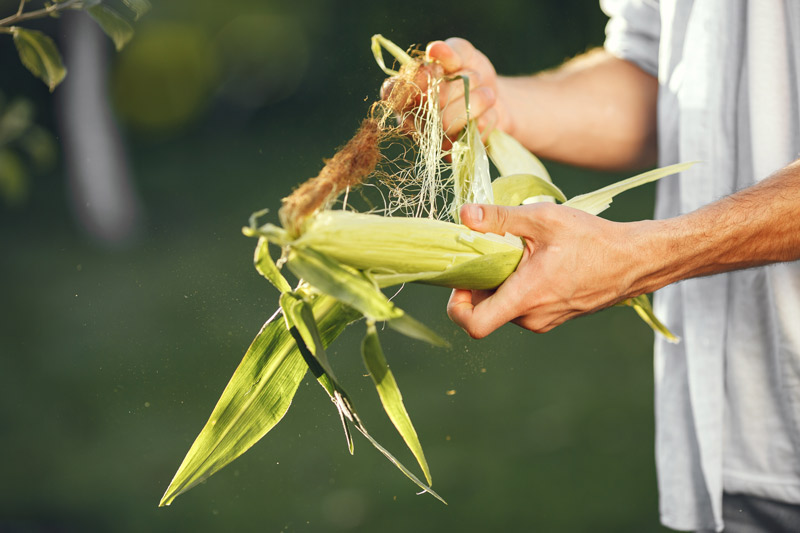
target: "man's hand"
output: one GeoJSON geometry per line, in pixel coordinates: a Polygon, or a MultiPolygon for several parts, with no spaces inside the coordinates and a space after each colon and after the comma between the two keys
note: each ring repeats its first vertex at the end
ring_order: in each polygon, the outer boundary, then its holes
{"type": "MultiPolygon", "coordinates": [[[[435,62],[421,68],[414,82],[421,92],[403,103],[411,107],[420,105],[419,100],[426,90],[428,75],[465,76],[470,79],[470,116],[478,121],[479,130],[487,137],[493,127],[513,136],[538,156],[574,165],[606,170],[639,169],[654,165],[657,159],[656,116],[658,80],[629,62],[615,57],[600,49],[588,52],[569,61],[559,68],[534,75],[511,77],[497,75],[491,61],[467,41],[459,38],[451,38],[444,41],[432,41],[427,48],[427,56],[435,62]]],[[[463,81],[459,79],[443,83],[440,92],[440,104],[443,108],[443,125],[447,136],[443,143],[446,150],[466,123],[463,81]]],[[[382,97],[386,99],[397,82],[397,78],[389,78],[381,89],[382,97]]],[[[413,109],[396,109],[400,113],[413,109]]],[[[405,125],[414,128],[413,121],[405,125]]]]}
{"type": "Polygon", "coordinates": [[[475,338],[484,337],[508,321],[537,332],[545,332],[573,317],[599,310],[631,297],[651,292],[679,280],[778,262],[800,260],[800,159],[758,183],[690,213],[669,219],[616,223],[568,207],[545,203],[516,207],[466,204],[461,210],[461,221],[475,231],[517,235],[524,239],[525,251],[516,271],[495,291],[454,290],[448,305],[448,316],[475,338]]]}
{"type": "MultiPolygon", "coordinates": [[[[426,54],[430,59],[438,62],[444,70],[445,77],[463,76],[469,79],[469,105],[470,117],[477,120],[478,128],[487,135],[494,127],[513,135],[511,117],[499,92],[498,77],[494,67],[488,58],[474,47],[469,41],[459,38],[451,38],[444,41],[433,41],[427,45],[426,54]]],[[[445,134],[452,139],[456,137],[467,123],[464,83],[461,78],[441,84],[440,89],[440,104],[443,109],[442,119],[445,134]]]]}
{"type": "MultiPolygon", "coordinates": [[[[467,118],[464,86],[464,79],[451,79],[460,76],[469,78],[469,102],[470,118],[476,119],[480,130],[487,135],[495,127],[510,134],[512,129],[510,116],[498,94],[498,77],[494,68],[488,58],[467,41],[460,38],[451,38],[444,41],[433,41],[426,47],[426,56],[435,63],[421,68],[414,81],[423,94],[427,90],[428,76],[432,75],[441,76],[451,81],[442,81],[439,91],[440,105],[443,111],[442,118],[444,132],[447,137],[444,144],[449,148],[449,140],[455,139],[466,124],[467,118]]],[[[383,86],[381,92],[384,99],[388,97],[397,82],[396,78],[388,78],[383,86]]],[[[407,103],[419,106],[418,100],[407,103]]]]}
{"type": "Polygon", "coordinates": [[[475,231],[501,234],[510,233],[521,237],[525,244],[524,254],[515,272],[495,291],[454,290],[448,304],[448,316],[474,338],[482,338],[509,321],[536,332],[545,332],[574,317],[603,309],[636,294],[637,271],[634,267],[641,258],[637,251],[637,225],[612,222],[572,208],[545,203],[516,207],[470,204],[461,208],[461,221],[475,231]]]}

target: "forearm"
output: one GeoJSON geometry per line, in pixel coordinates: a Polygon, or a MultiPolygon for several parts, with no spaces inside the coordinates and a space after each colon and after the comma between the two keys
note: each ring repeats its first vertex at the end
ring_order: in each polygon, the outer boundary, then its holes
{"type": "Polygon", "coordinates": [[[678,280],[767,264],[800,259],[800,159],[755,185],[717,201],[691,213],[670,219],[634,223],[632,237],[640,257],[637,280],[633,292],[640,293],[650,292],[678,280]]]}
{"type": "Polygon", "coordinates": [[[657,80],[631,63],[617,58],[602,50],[595,50],[572,60],[555,70],[528,77],[498,77],[498,97],[509,114],[509,132],[533,152],[545,158],[579,166],[608,170],[634,169],[650,166],[656,163],[657,153],[656,124],[657,80]]]}

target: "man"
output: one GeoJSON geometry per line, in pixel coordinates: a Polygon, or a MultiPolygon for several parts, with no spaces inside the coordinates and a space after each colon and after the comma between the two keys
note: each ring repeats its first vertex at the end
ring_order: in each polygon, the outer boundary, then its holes
{"type": "MultiPolygon", "coordinates": [[[[655,348],[657,459],[662,523],[679,530],[800,531],[800,262],[800,214],[800,131],[800,2],[777,0],[609,0],[601,3],[610,18],[604,50],[589,52],[548,73],[518,78],[498,77],[489,60],[463,39],[432,42],[426,51],[450,73],[469,76],[471,113],[483,130],[499,127],[545,158],[593,168],[623,170],[695,160],[703,162],[678,176],[658,183],[657,220],[618,224],[562,206],[541,204],[512,208],[468,204],[461,211],[461,221],[477,231],[521,235],[528,247],[516,272],[494,292],[455,290],[448,305],[448,315],[474,338],[484,337],[508,321],[537,332],[547,331],[571,318],[605,308],[627,298],[656,290],[656,313],[683,341],[675,346],[658,339],[655,348]]],[[[462,83],[444,84],[441,94],[446,132],[452,136],[464,126],[462,83]]]]}

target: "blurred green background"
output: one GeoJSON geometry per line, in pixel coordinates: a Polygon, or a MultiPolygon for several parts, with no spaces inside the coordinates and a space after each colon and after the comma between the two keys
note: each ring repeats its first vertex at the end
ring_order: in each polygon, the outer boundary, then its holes
{"type": "MultiPolygon", "coordinates": [[[[630,532],[659,531],[653,452],[651,332],[630,309],[612,309],[537,335],[509,325],[482,341],[470,341],[444,314],[448,290],[409,286],[397,297],[401,306],[451,341],[451,350],[436,349],[386,331],[382,340],[433,470],[434,486],[450,505],[414,493],[416,487],[357,435],[355,456],[348,455],[337,414],[320,387],[307,377],[284,421],[249,452],[165,509],[155,506],[257,330],[277,306],[277,293],[251,268],[254,242],[239,233],[252,211],[275,208],[293,186],[318,172],[322,161],[351,136],[384,78],[369,52],[369,36],[379,31],[402,46],[456,35],[468,38],[506,74],[525,74],[549,67],[602,42],[605,18],[594,0],[381,2],[231,0],[224,2],[159,1],[136,26],[136,37],[120,54],[109,53],[109,89],[143,214],[136,232],[111,245],[86,234],[71,207],[62,152],[55,170],[31,174],[25,200],[0,210],[0,531],[483,531],[630,532]]],[[[410,465],[414,462],[387,421],[357,353],[362,327],[357,324],[332,346],[332,361],[374,435],[410,465]]],[[[56,118],[60,99],[19,65],[10,37],[0,35],[0,89],[7,98],[26,96],[35,104],[36,120],[62,139],[56,118]]],[[[590,173],[550,164],[551,173],[569,196],[625,176],[590,173]]],[[[652,187],[621,196],[606,216],[619,220],[648,218],[652,210],[652,187]]],[[[59,39],[70,19],[32,24],[59,39]]],[[[0,0],[0,17],[13,12],[17,2],[0,0]]]]}

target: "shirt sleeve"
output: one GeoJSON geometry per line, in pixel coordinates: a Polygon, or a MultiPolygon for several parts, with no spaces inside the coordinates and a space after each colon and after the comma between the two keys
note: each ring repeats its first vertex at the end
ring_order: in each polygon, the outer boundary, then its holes
{"type": "Polygon", "coordinates": [[[605,49],[614,56],[630,61],[652,75],[657,76],[658,68],[658,54],[660,30],[660,16],[658,0],[600,0],[601,9],[610,17],[606,30],[605,49]]]}

